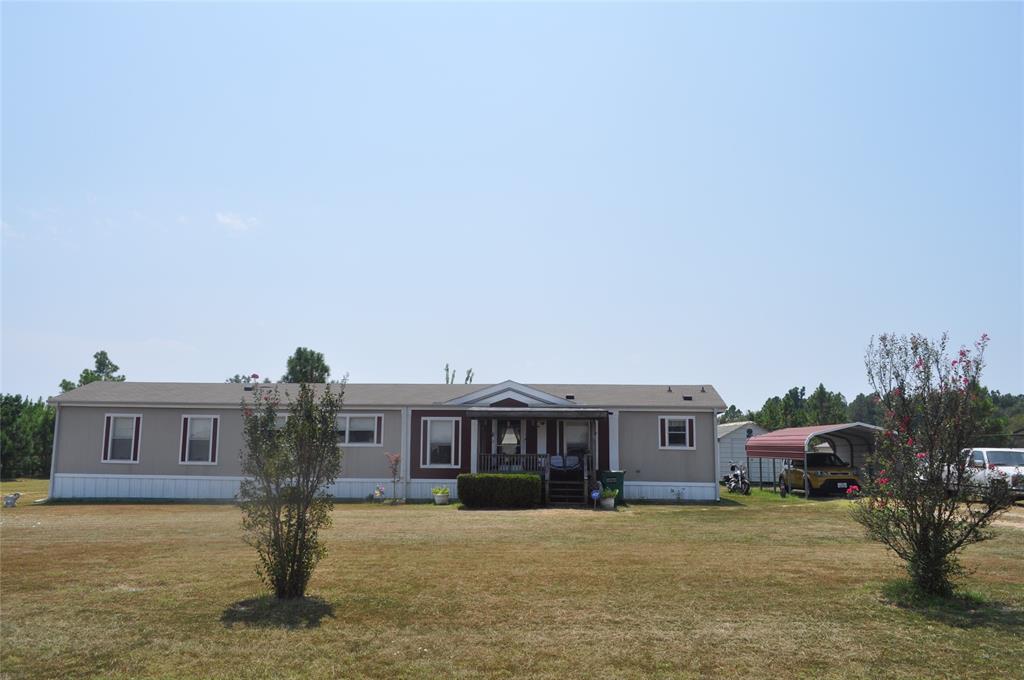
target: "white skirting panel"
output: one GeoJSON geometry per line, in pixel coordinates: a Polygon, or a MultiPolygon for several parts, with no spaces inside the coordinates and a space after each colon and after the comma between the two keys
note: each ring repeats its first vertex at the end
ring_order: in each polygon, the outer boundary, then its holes
{"type": "MultiPolygon", "coordinates": [[[[228,500],[235,499],[243,477],[210,476],[118,475],[57,473],[51,482],[50,497],[57,499],[111,499],[228,500]]],[[[364,500],[370,497],[378,484],[384,487],[386,499],[392,498],[392,482],[385,479],[339,478],[327,489],[334,498],[349,500],[364,500]]],[[[408,499],[430,500],[432,487],[447,486],[453,499],[457,497],[457,488],[454,480],[424,480],[411,480],[408,485],[408,499]]],[[[407,484],[399,481],[398,492],[400,497],[407,484]]]]}
{"type": "MultiPolygon", "coordinates": [[[[392,495],[392,485],[390,480],[385,480],[354,478],[340,478],[328,487],[329,494],[334,498],[350,500],[355,499],[366,500],[371,497],[377,484],[383,486],[386,498],[390,499],[392,495]]],[[[401,483],[397,487],[401,495],[401,483]]]]}
{"type": "Polygon", "coordinates": [[[625,481],[624,496],[626,500],[667,501],[717,501],[718,483],[684,482],[661,482],[625,481]]]}
{"type": "Polygon", "coordinates": [[[231,500],[238,492],[242,477],[138,475],[110,475],[57,473],[51,482],[50,497],[64,499],[163,499],[186,500],[231,500]]]}

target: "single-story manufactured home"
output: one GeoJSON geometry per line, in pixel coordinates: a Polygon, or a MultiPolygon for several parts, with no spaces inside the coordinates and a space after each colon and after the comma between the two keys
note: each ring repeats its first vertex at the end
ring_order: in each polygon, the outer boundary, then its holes
{"type": "MultiPolygon", "coordinates": [[[[626,500],[718,500],[719,453],[715,426],[725,403],[711,385],[530,385],[509,381],[491,385],[411,384],[346,384],[343,413],[337,423],[338,440],[344,452],[342,476],[329,489],[337,499],[366,499],[380,483],[391,493],[386,453],[400,452],[402,465],[400,495],[412,499],[429,499],[432,487],[447,485],[454,494],[460,473],[522,471],[538,472],[568,501],[587,498],[589,484],[603,470],[624,470],[626,500]]],[[[51,399],[57,410],[50,493],[56,499],[232,499],[241,482],[242,403],[252,401],[252,391],[277,388],[284,403],[299,386],[284,384],[94,382],[51,399]]]]}

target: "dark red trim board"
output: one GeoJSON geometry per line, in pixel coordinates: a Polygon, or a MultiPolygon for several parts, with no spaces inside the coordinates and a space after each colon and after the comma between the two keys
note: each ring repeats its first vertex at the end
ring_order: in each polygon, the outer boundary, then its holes
{"type": "Polygon", "coordinates": [[[188,417],[183,417],[182,422],[181,451],[180,449],[180,462],[186,462],[186,456],[188,441],[188,417]]]}
{"type": "Polygon", "coordinates": [[[105,461],[109,459],[110,432],[111,426],[111,417],[106,415],[105,421],[103,445],[102,456],[102,460],[105,461]]]}
{"type": "Polygon", "coordinates": [[[131,456],[133,462],[138,462],[139,458],[140,437],[141,421],[141,416],[136,416],[134,419],[134,428],[133,447],[131,456]]]}
{"type": "Polygon", "coordinates": [[[211,440],[211,449],[210,462],[215,464],[217,457],[217,445],[218,435],[219,417],[213,417],[212,421],[211,440]]]}

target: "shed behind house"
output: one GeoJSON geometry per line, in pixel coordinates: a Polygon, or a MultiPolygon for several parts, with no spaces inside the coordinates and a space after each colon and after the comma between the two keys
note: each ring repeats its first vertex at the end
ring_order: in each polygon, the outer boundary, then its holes
{"type": "Polygon", "coordinates": [[[756,458],[751,466],[748,462],[745,446],[746,441],[749,437],[763,434],[769,431],[752,421],[743,421],[718,424],[719,458],[719,479],[729,474],[731,463],[746,465],[748,478],[752,483],[771,482],[773,478],[771,467],[771,461],[765,461],[760,470],[756,458]]]}

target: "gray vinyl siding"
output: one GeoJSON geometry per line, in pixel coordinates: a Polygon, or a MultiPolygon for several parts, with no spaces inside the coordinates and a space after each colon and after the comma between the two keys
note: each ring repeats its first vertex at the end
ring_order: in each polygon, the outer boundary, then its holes
{"type": "Polygon", "coordinates": [[[104,408],[99,407],[61,406],[56,458],[55,473],[62,474],[216,476],[241,476],[239,453],[242,447],[241,426],[241,415],[238,409],[176,409],[121,406],[104,408]],[[218,428],[217,462],[211,465],[179,464],[182,417],[187,415],[220,417],[218,428]],[[106,414],[137,414],[142,416],[138,463],[106,462],[101,461],[106,414]]]}
{"type": "Polygon", "coordinates": [[[668,411],[619,411],[619,460],[627,482],[641,481],[652,482],[715,482],[715,420],[712,413],[679,413],[668,411]],[[659,415],[675,415],[695,418],[695,450],[660,449],[659,415]]]}
{"type": "Polygon", "coordinates": [[[342,477],[367,479],[378,478],[382,481],[389,480],[391,476],[387,465],[386,454],[390,452],[398,453],[402,452],[402,411],[398,411],[345,409],[344,414],[355,415],[362,413],[383,415],[383,431],[382,446],[343,446],[342,477]]]}
{"type": "MultiPolygon", "coordinates": [[[[241,477],[242,419],[238,409],[101,407],[61,406],[55,469],[56,474],[211,476],[241,477]],[[219,416],[217,458],[216,464],[180,464],[182,420],[183,415],[219,416]],[[137,414],[142,416],[138,462],[102,462],[105,415],[114,414],[137,414]]],[[[345,409],[346,414],[370,413],[383,415],[383,438],[380,446],[344,446],[343,477],[389,479],[389,474],[384,453],[401,451],[402,428],[401,411],[345,409]]]]}

